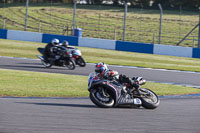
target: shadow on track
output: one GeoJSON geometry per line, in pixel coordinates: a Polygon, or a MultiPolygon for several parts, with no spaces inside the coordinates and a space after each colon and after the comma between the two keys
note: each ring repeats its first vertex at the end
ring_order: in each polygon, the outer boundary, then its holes
{"type": "Polygon", "coordinates": [[[0,65],[1,67],[10,68],[44,68],[46,67],[38,66],[21,66],[23,65],[18,66],[6,65],[0,65]]]}
{"type": "MultiPolygon", "coordinates": [[[[8,65],[0,65],[0,67],[9,69],[10,67],[10,69],[17,68],[21,68],[28,69],[26,68],[31,69],[40,69],[53,70],[62,70],[62,67],[58,68],[53,67],[55,68],[51,67],[52,68],[47,68],[41,65],[42,66],[30,66],[20,65],[16,66],[8,65]]],[[[64,68],[63,66],[63,70],[67,70],[69,69],[64,69],[64,68]]]]}
{"type": "MultiPolygon", "coordinates": [[[[56,106],[71,107],[86,108],[100,108],[95,105],[91,105],[77,104],[66,104],[52,103],[38,103],[24,102],[15,102],[17,103],[28,104],[32,104],[46,106],[56,106]]],[[[146,110],[146,109],[135,106],[124,105],[120,105],[122,106],[119,106],[111,109],[139,109],[146,110]]]]}
{"type": "Polygon", "coordinates": [[[16,103],[30,104],[40,105],[47,106],[60,106],[73,107],[86,108],[98,108],[94,105],[90,105],[78,104],[66,104],[52,103],[37,103],[23,102],[18,102],[16,103]]]}

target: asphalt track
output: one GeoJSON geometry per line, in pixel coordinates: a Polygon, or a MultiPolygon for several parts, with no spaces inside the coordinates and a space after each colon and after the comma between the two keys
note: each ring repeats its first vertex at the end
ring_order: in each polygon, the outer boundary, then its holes
{"type": "Polygon", "coordinates": [[[200,133],[200,119],[199,115],[200,109],[200,105],[199,98],[193,97],[188,97],[186,98],[175,98],[169,99],[161,98],[161,105],[157,109],[153,110],[149,110],[141,108],[111,108],[107,109],[103,108],[97,108],[88,98],[84,98],[48,99],[41,99],[35,98],[31,99],[25,98],[0,98],[0,133],[200,133]]]}
{"type": "MultiPolygon", "coordinates": [[[[160,97],[161,103],[157,109],[153,110],[149,110],[142,108],[114,108],[106,109],[97,107],[87,98],[0,98],[0,133],[200,133],[200,119],[199,115],[200,109],[200,95],[190,95],[192,96],[160,97]]],[[[177,84],[185,84],[195,86],[200,86],[199,81],[200,77],[200,73],[174,71],[137,68],[114,66],[109,67],[129,76],[142,76],[149,80],[159,82],[169,82],[177,84]]],[[[47,69],[42,66],[39,60],[14,58],[0,57],[0,68],[32,71],[47,72],[68,74],[87,75],[93,70],[95,64],[87,64],[87,67],[83,68],[79,67],[72,71],[65,68],[54,67],[47,69]]]]}
{"type": "MultiPolygon", "coordinates": [[[[128,67],[116,66],[109,66],[109,68],[117,71],[121,74],[124,74],[130,77],[136,76],[140,76],[145,78],[148,81],[152,81],[166,83],[183,85],[190,86],[194,86],[198,88],[200,88],[200,73],[198,72],[177,71],[175,70],[154,69],[146,68],[128,67]]],[[[44,68],[40,61],[41,60],[32,59],[18,58],[0,57],[0,68],[9,69],[21,70],[32,71],[44,72],[55,73],[70,74],[79,75],[83,75],[87,76],[89,73],[94,71],[94,64],[87,64],[86,67],[76,67],[75,70],[68,70],[67,68],[63,67],[57,67],[53,66],[52,68],[44,68]]]]}

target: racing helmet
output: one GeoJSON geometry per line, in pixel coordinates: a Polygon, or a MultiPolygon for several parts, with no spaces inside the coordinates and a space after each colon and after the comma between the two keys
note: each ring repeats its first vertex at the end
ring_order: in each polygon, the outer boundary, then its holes
{"type": "Polygon", "coordinates": [[[64,47],[68,47],[69,43],[69,42],[65,40],[65,42],[64,40],[62,44],[64,47]]]}
{"type": "Polygon", "coordinates": [[[55,38],[56,39],[54,39],[50,42],[54,45],[58,45],[59,44],[59,40],[55,38]]]}
{"type": "Polygon", "coordinates": [[[102,62],[98,63],[97,63],[95,67],[95,72],[98,73],[102,74],[103,73],[108,70],[107,65],[102,62]]]}

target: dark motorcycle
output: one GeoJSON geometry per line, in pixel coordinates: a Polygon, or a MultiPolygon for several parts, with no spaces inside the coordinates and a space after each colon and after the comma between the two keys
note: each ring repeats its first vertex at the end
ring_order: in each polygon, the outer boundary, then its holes
{"type": "Polygon", "coordinates": [[[44,48],[38,48],[38,50],[42,55],[43,56],[37,55],[37,56],[41,61],[44,66],[48,68],[52,66],[52,65],[66,67],[71,70],[75,69],[75,63],[73,58],[72,57],[72,56],[69,51],[65,48],[58,47],[54,47],[53,50],[53,51],[56,55],[55,58],[52,58],[44,59],[44,48]]]}
{"type": "MultiPolygon", "coordinates": [[[[117,107],[123,105],[135,107],[139,107],[142,106],[147,109],[154,109],[158,107],[160,102],[160,101],[157,95],[152,91],[148,89],[139,87],[138,89],[134,89],[134,87],[132,91],[129,91],[125,85],[121,84],[117,81],[117,78],[112,80],[99,79],[97,75],[94,73],[90,73],[89,77],[88,78],[88,90],[90,93],[90,95],[89,96],[92,102],[99,107],[108,108],[113,107],[117,107]]],[[[146,81],[142,79],[139,81],[135,81],[140,85],[146,84],[145,83],[146,81]]]]}
{"type": "Polygon", "coordinates": [[[85,67],[86,65],[86,63],[82,56],[82,54],[80,50],[76,48],[72,47],[67,47],[72,55],[72,56],[74,59],[76,64],[80,66],[81,67],[85,67]]]}

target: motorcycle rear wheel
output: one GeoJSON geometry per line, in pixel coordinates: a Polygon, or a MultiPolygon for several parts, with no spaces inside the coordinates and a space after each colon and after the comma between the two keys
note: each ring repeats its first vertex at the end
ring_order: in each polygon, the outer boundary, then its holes
{"type": "Polygon", "coordinates": [[[150,90],[145,88],[143,88],[139,89],[139,90],[141,94],[142,98],[140,98],[142,102],[142,106],[147,109],[154,109],[158,107],[160,103],[160,101],[158,97],[154,92],[150,90]]]}
{"type": "Polygon", "coordinates": [[[101,100],[101,99],[98,98],[97,94],[99,93],[97,89],[93,89],[90,91],[90,95],[89,96],[92,102],[99,107],[104,108],[109,108],[114,107],[115,103],[114,99],[110,96],[109,97],[109,101],[106,102],[101,100]]]}
{"type": "Polygon", "coordinates": [[[75,69],[75,63],[73,59],[69,59],[68,62],[68,64],[66,65],[68,69],[73,70],[75,69]]]}
{"type": "Polygon", "coordinates": [[[53,65],[43,60],[41,60],[41,63],[47,68],[49,68],[53,65]]]}

